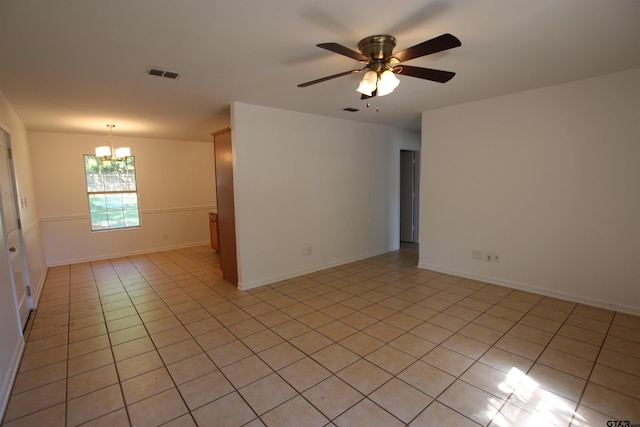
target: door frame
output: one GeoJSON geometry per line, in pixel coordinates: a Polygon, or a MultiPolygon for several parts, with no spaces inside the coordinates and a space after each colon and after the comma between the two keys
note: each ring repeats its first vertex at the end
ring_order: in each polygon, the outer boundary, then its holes
{"type": "MultiPolygon", "coordinates": [[[[9,184],[13,206],[3,206],[0,200],[0,208],[4,213],[6,209],[13,209],[16,220],[16,230],[19,260],[22,271],[22,284],[17,283],[16,276],[13,268],[8,240],[5,238],[4,250],[9,264],[9,270],[17,316],[20,324],[24,329],[30,313],[35,308],[31,290],[27,257],[20,210],[18,199],[17,182],[16,178],[11,141],[11,132],[7,126],[0,122],[0,136],[4,141],[2,148],[6,145],[8,151],[7,158],[7,172],[9,179],[9,184]],[[22,318],[21,308],[21,302],[18,296],[18,286],[24,286],[25,301],[27,312],[25,318],[22,318]]],[[[1,225],[2,229],[2,233],[6,235],[7,225],[3,216],[1,225]]]]}

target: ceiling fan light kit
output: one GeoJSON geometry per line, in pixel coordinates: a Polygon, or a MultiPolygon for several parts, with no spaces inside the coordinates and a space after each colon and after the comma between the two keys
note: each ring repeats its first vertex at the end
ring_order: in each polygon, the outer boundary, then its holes
{"type": "Polygon", "coordinates": [[[375,92],[378,80],[378,75],[374,70],[366,72],[357,89],[360,93],[371,97],[374,90],[375,92]]]}
{"type": "Polygon", "coordinates": [[[356,89],[364,99],[374,96],[383,96],[392,92],[400,84],[396,74],[404,75],[442,83],[449,81],[455,74],[454,72],[411,66],[395,66],[402,62],[461,46],[461,41],[451,34],[447,33],[393,54],[393,50],[396,45],[396,39],[389,35],[377,35],[364,38],[358,44],[359,53],[337,43],[322,43],[317,46],[362,62],[366,65],[361,69],[347,71],[300,84],[297,87],[306,87],[342,76],[359,73],[368,69],[356,89]]]}
{"type": "Polygon", "coordinates": [[[380,74],[379,80],[377,84],[377,95],[382,96],[386,95],[392,92],[399,85],[399,81],[394,74],[392,70],[386,70],[380,74]]]}

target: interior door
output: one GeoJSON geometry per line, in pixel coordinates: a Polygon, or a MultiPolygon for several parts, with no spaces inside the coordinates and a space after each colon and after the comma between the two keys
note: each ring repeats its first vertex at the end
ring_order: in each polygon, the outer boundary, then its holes
{"type": "Polygon", "coordinates": [[[417,179],[416,162],[416,151],[401,150],[400,181],[400,241],[413,243],[417,241],[416,236],[416,183],[417,179]]]}
{"type": "Polygon", "coordinates": [[[2,223],[5,240],[5,247],[8,252],[9,258],[10,273],[16,296],[20,320],[23,328],[26,324],[32,306],[32,302],[28,291],[25,265],[27,261],[24,257],[18,207],[11,155],[9,135],[3,128],[0,135],[0,213],[3,219],[2,223]]]}

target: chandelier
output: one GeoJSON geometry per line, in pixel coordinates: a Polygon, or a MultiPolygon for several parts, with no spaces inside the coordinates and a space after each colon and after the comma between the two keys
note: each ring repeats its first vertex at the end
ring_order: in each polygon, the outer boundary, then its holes
{"type": "Polygon", "coordinates": [[[125,161],[131,155],[131,151],[129,147],[124,147],[114,148],[114,146],[112,134],[112,130],[115,126],[115,124],[106,124],[109,130],[108,135],[109,141],[109,145],[101,146],[96,147],[95,153],[96,157],[98,157],[103,161],[111,160],[112,161],[125,161]]]}

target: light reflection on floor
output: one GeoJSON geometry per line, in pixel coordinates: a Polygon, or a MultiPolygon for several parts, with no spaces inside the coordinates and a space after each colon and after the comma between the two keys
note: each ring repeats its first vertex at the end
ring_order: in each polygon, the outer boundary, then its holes
{"type": "Polygon", "coordinates": [[[575,403],[552,392],[545,390],[534,380],[515,367],[509,371],[504,380],[498,386],[499,390],[512,394],[490,425],[497,427],[508,427],[519,426],[528,427],[551,426],[565,426],[569,425],[587,427],[591,425],[587,420],[575,411],[575,403]]]}

